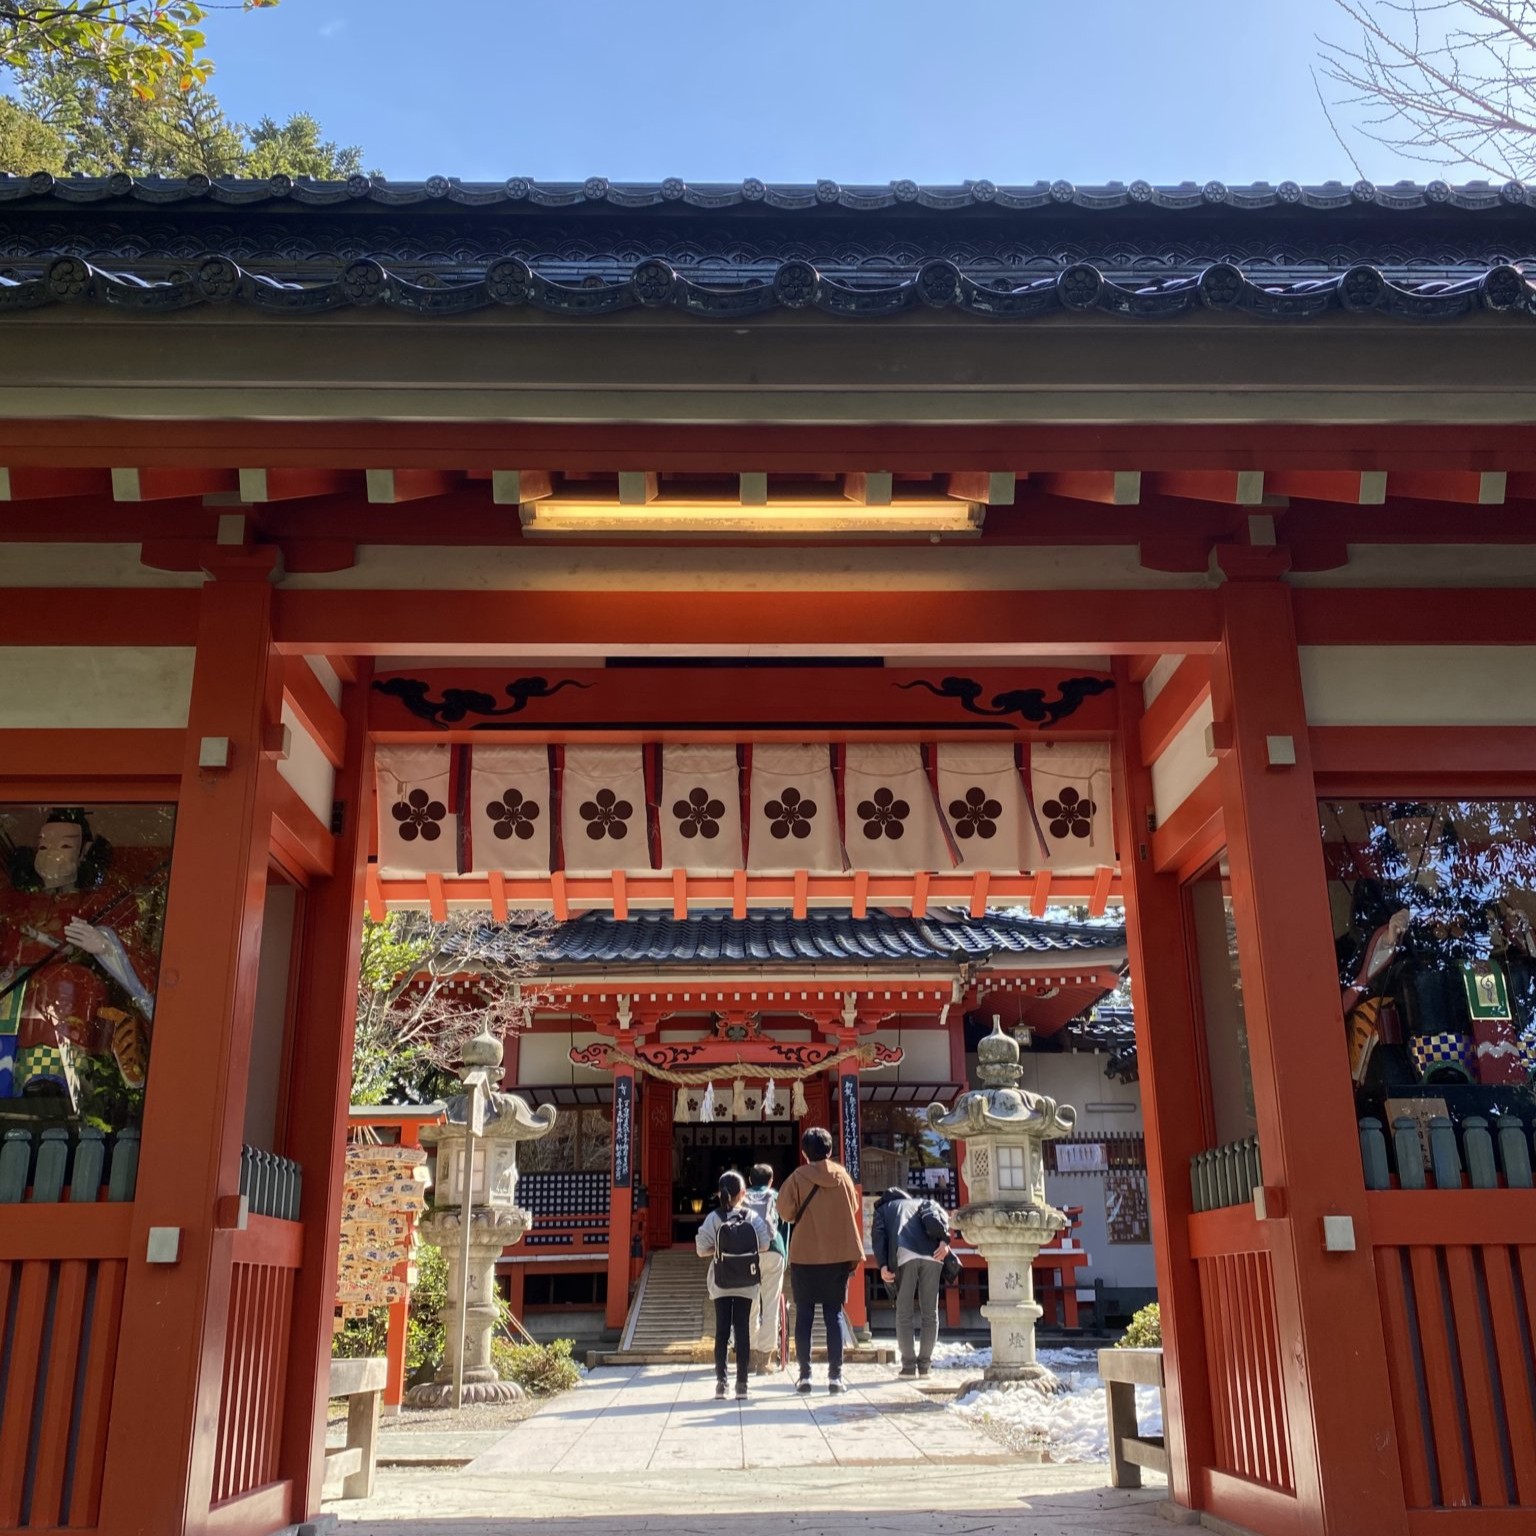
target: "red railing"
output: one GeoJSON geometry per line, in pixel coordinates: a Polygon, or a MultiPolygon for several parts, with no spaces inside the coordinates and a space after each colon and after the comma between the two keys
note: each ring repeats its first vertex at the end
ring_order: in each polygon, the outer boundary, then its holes
{"type": "MultiPolygon", "coordinates": [[[[1199,1275],[1218,1471],[1286,1497],[1294,1495],[1291,1443],[1275,1314],[1273,1273],[1266,1235],[1250,1205],[1200,1212],[1189,1219],[1191,1247],[1199,1275]]],[[[1238,1520],[1245,1514],[1223,1499],[1219,1479],[1212,1479],[1212,1512],[1238,1520]]]]}
{"type": "Polygon", "coordinates": [[[1536,1366],[1531,1345],[1536,1321],[1536,1193],[1526,1189],[1374,1191],[1367,1198],[1407,1505],[1411,1511],[1432,1511],[1433,1529],[1441,1529],[1449,1511],[1466,1511],[1456,1528],[1481,1533],[1536,1529],[1536,1366]]]}
{"type": "Polygon", "coordinates": [[[277,1476],[282,1409],[292,1315],[294,1276],[302,1258],[302,1227],[296,1222],[252,1216],[247,1229],[235,1233],[212,1499],[215,1506],[275,1483],[277,1476]]]}
{"type": "Polygon", "coordinates": [[[65,1528],[94,1529],[97,1524],[132,1212],[131,1204],[30,1204],[0,1207],[7,1257],[0,1261],[0,1470],[0,1530],[65,1528]]]}

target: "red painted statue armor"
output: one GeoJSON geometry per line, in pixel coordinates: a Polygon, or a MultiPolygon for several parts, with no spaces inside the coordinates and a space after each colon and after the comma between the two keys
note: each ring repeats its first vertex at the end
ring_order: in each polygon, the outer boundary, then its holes
{"type": "Polygon", "coordinates": [[[114,1058],[123,1084],[134,1089],[144,1085],[155,982],[154,958],[136,937],[140,911],[131,894],[114,888],[106,879],[107,845],[92,836],[82,812],[52,811],[41,829],[30,861],[24,851],[12,850],[10,878],[0,889],[0,1005],[0,1096],[49,1091],[75,1093],[69,1055],[74,1051],[114,1058]]]}

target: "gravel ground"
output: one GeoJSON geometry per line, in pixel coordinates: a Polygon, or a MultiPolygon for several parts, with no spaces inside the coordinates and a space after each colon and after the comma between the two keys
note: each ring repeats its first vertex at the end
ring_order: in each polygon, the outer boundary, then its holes
{"type": "MultiPolygon", "coordinates": [[[[532,1396],[508,1403],[470,1405],[460,1410],[403,1408],[399,1413],[382,1416],[380,1422],[381,1434],[385,1437],[416,1432],[451,1434],[456,1431],[494,1430],[508,1428],[536,1414],[540,1408],[554,1399],[532,1396]]],[[[327,1420],[330,1426],[346,1426],[346,1413],[344,1407],[339,1411],[333,1403],[327,1420]]]]}

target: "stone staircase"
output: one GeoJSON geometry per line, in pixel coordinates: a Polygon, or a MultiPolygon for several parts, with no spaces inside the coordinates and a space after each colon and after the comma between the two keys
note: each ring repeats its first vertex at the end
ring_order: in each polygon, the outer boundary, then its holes
{"type": "Polygon", "coordinates": [[[713,1359],[713,1310],[706,1293],[705,1276],[708,1262],[685,1250],[654,1252],[648,1260],[616,1354],[603,1356],[602,1363],[627,1364],[673,1363],[713,1359]]]}
{"type": "MultiPolygon", "coordinates": [[[[663,1250],[650,1254],[616,1352],[589,1352],[587,1365],[634,1365],[708,1362],[713,1360],[714,1311],[706,1293],[705,1274],[708,1262],[685,1250],[663,1250]]],[[[869,1343],[850,1347],[844,1354],[849,1361],[889,1363],[894,1352],[888,1347],[869,1343]]],[[[814,1351],[815,1360],[824,1360],[825,1350],[818,1346],[814,1351]]],[[[794,1309],[790,1303],[789,1320],[792,1338],[794,1309]]]]}

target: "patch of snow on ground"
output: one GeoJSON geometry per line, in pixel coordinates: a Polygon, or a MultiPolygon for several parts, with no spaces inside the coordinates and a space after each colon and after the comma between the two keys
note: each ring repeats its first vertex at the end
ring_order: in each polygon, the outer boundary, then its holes
{"type": "MultiPolygon", "coordinates": [[[[1038,1360],[1055,1374],[1061,1389],[1056,1393],[1042,1392],[1027,1386],[973,1391],[952,1403],[949,1410],[993,1432],[1016,1449],[1038,1451],[1054,1463],[1108,1462],[1106,1390],[1097,1373],[1096,1350],[1061,1348],[1039,1350],[1038,1360]]],[[[991,1350],[964,1345],[943,1345],[934,1350],[933,1365],[937,1369],[979,1372],[991,1362],[991,1350]]],[[[1159,1395],[1154,1387],[1136,1387],[1139,1430],[1144,1436],[1162,1433],[1159,1395]]]]}

